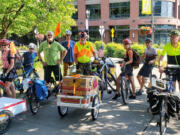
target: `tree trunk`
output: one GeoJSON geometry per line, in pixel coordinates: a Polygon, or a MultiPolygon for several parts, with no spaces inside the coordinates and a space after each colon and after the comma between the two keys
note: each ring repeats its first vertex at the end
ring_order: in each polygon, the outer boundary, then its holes
{"type": "Polygon", "coordinates": [[[8,31],[2,31],[0,34],[0,39],[6,38],[7,32],[8,31]]]}

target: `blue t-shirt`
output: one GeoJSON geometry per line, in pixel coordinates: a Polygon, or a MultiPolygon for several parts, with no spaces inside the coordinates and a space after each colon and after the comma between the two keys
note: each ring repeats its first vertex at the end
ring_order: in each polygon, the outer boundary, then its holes
{"type": "Polygon", "coordinates": [[[23,55],[24,60],[23,63],[24,67],[26,68],[27,67],[31,67],[30,63],[31,64],[33,64],[34,60],[37,55],[37,52],[29,53],[31,52],[25,52],[23,55]]]}
{"type": "Polygon", "coordinates": [[[67,52],[67,53],[63,61],[66,62],[72,62],[70,63],[74,62],[74,48],[75,42],[71,40],[70,41],[70,48],[68,48],[68,41],[64,40],[66,41],[61,42],[61,45],[66,48],[67,52]]]}

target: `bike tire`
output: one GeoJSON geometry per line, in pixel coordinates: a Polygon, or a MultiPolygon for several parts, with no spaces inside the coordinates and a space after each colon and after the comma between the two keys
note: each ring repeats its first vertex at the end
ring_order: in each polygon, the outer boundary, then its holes
{"type": "Polygon", "coordinates": [[[28,96],[28,101],[30,109],[31,112],[33,112],[31,113],[35,115],[35,113],[36,115],[39,110],[40,106],[40,102],[36,97],[35,93],[34,93],[32,88],[29,89],[31,89],[28,96]]]}
{"type": "Polygon", "coordinates": [[[122,77],[121,80],[120,84],[121,92],[122,100],[123,104],[127,104],[128,102],[128,100],[129,96],[128,98],[129,93],[128,88],[126,86],[126,82],[125,78],[122,77]]]}
{"type": "Polygon", "coordinates": [[[163,101],[161,105],[161,110],[159,115],[160,117],[160,124],[159,122],[160,126],[159,124],[160,128],[160,135],[165,135],[166,130],[167,126],[167,122],[165,110],[163,101]]]}
{"type": "Polygon", "coordinates": [[[58,109],[58,113],[61,117],[65,117],[67,115],[68,111],[68,107],[66,107],[58,106],[57,109],[58,109]]]}
{"type": "Polygon", "coordinates": [[[100,105],[99,96],[97,95],[95,95],[92,101],[92,107],[97,107],[93,109],[91,109],[91,112],[92,120],[96,120],[98,118],[100,106],[98,105],[100,105]]]}
{"type": "Polygon", "coordinates": [[[7,96],[7,94],[5,90],[5,87],[4,86],[0,84],[0,97],[7,96]]]}
{"type": "Polygon", "coordinates": [[[108,85],[111,89],[111,90],[115,92],[116,90],[116,80],[113,74],[109,71],[107,74],[107,85],[108,83],[107,87],[108,85]]]}
{"type": "Polygon", "coordinates": [[[9,113],[4,111],[1,111],[0,114],[0,135],[1,135],[7,132],[7,130],[8,130],[11,123],[11,117],[9,113]]]}

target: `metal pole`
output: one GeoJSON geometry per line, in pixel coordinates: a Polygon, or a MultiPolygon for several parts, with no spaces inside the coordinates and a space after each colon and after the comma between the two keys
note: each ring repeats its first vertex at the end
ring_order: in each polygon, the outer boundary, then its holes
{"type": "Polygon", "coordinates": [[[151,15],[152,19],[152,25],[151,23],[152,31],[152,44],[154,44],[154,7],[153,9],[154,3],[153,5],[154,0],[151,0],[151,6],[152,10],[151,8],[152,12],[152,17],[151,15]]]}

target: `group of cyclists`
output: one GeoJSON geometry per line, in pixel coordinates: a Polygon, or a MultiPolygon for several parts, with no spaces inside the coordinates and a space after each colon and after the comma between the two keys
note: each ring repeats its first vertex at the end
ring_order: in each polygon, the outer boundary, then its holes
{"type": "MultiPolygon", "coordinates": [[[[2,54],[1,58],[3,67],[3,73],[6,91],[8,96],[15,98],[16,94],[13,82],[14,77],[16,73],[14,66],[16,59],[22,59],[24,68],[26,70],[31,67],[30,65],[34,60],[36,56],[38,57],[41,62],[43,66],[44,72],[44,79],[46,83],[50,82],[51,73],[53,72],[56,80],[61,84],[62,82],[62,76],[60,67],[60,63],[64,65],[64,74],[66,77],[67,73],[68,67],[75,63],[76,65],[77,73],[88,75],[91,73],[91,59],[92,55],[96,60],[96,55],[93,46],[87,39],[88,35],[87,36],[87,31],[83,30],[78,33],[80,39],[78,42],[74,42],[71,38],[72,32],[69,30],[66,31],[66,39],[62,42],[55,41],[54,34],[51,30],[46,33],[46,40],[41,43],[36,53],[36,46],[34,43],[30,43],[28,47],[29,47],[29,51],[25,52],[23,55],[18,57],[13,54],[10,49],[10,41],[6,39],[1,39],[0,43],[2,54]],[[43,57],[41,56],[41,52],[43,52],[43,57]]],[[[150,75],[152,71],[154,63],[157,59],[157,54],[156,49],[152,47],[152,40],[149,38],[145,39],[146,47],[144,54],[141,59],[145,61],[138,74],[137,77],[140,87],[140,88],[136,93],[136,88],[134,80],[132,62],[133,64],[133,51],[131,47],[132,41],[126,37],[123,41],[124,50],[126,50],[123,64],[120,66],[125,66],[125,70],[117,77],[116,84],[116,93],[112,100],[114,100],[120,97],[120,80],[122,76],[127,76],[130,81],[132,88],[132,95],[128,98],[132,99],[136,99],[136,95],[142,95],[143,90],[146,80],[150,75]]],[[[167,64],[171,64],[180,65],[180,32],[177,30],[172,30],[170,33],[170,42],[164,46],[163,50],[159,59],[158,62],[159,71],[161,72],[165,71],[161,65],[161,63],[163,56],[167,54],[167,60],[168,58],[167,64]]],[[[177,79],[179,86],[180,91],[180,72],[173,76],[173,80],[174,88],[176,88],[175,83],[177,79]]]]}

